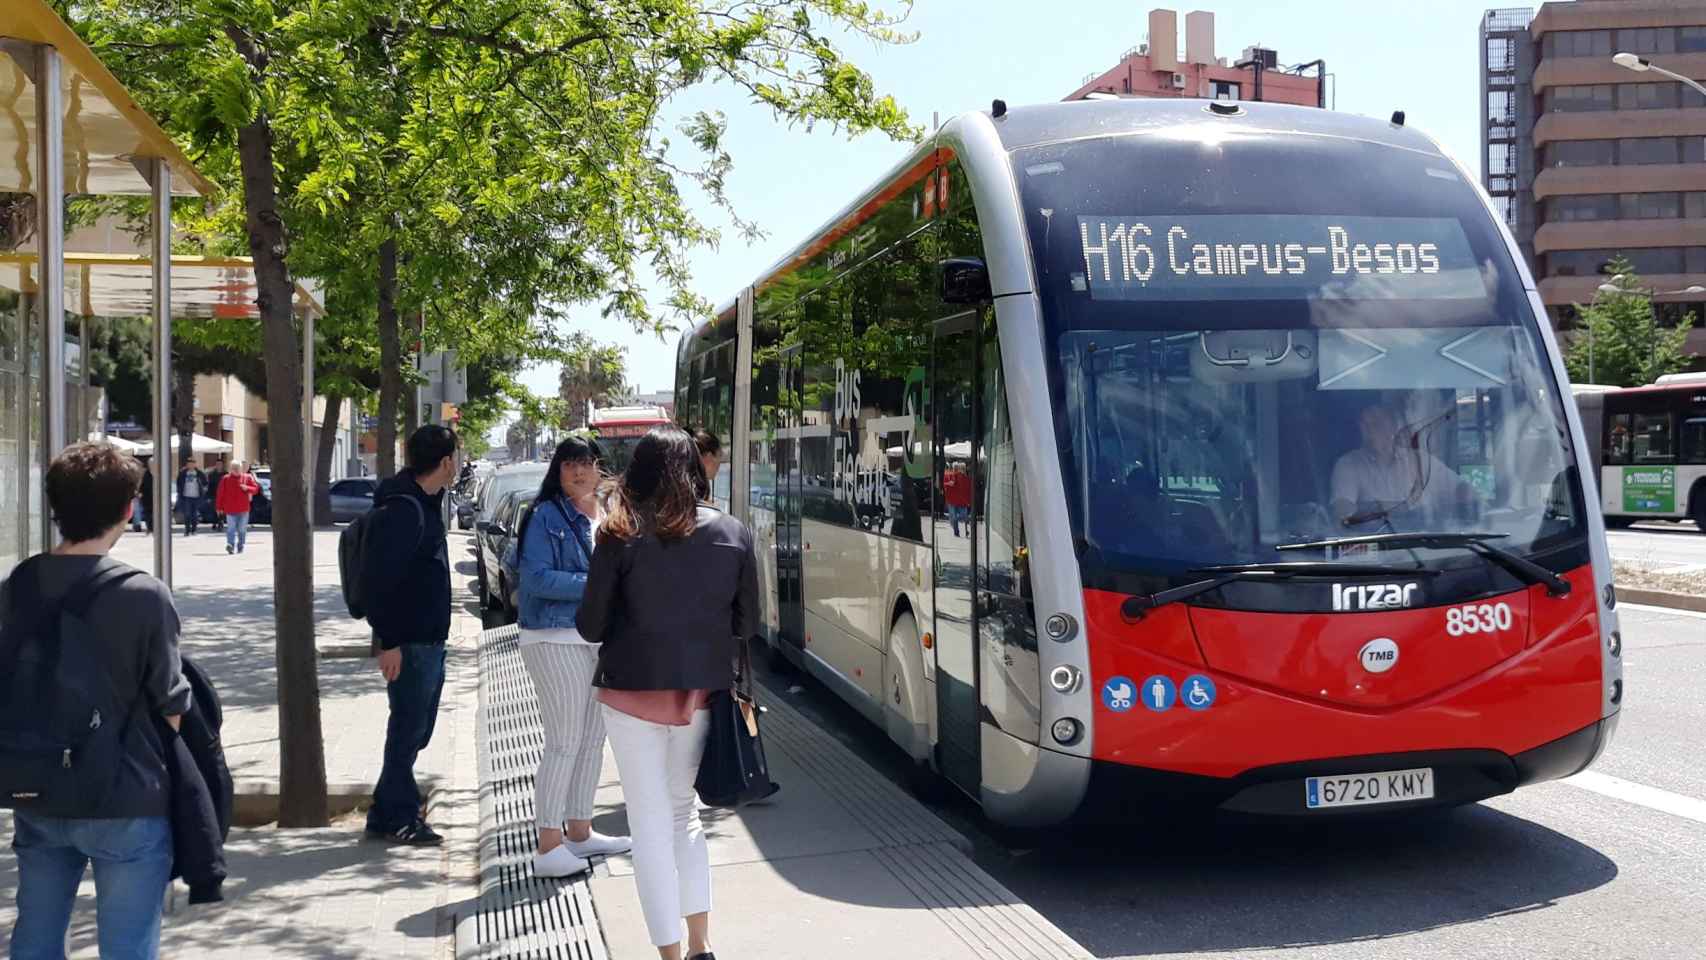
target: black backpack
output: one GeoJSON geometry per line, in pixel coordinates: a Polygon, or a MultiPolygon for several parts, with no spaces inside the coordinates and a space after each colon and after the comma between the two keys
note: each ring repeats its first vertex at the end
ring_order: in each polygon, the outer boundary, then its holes
{"type": "Polygon", "coordinates": [[[405,494],[396,494],[389,497],[349,523],[340,534],[338,553],[341,588],[349,615],[356,620],[365,619],[367,613],[361,576],[368,533],[374,516],[385,504],[405,499],[418,515],[417,549],[421,540],[425,535],[425,512],[418,500],[405,494]]]}
{"type": "Polygon", "coordinates": [[[10,580],[5,622],[0,629],[0,806],[58,818],[100,816],[109,806],[124,760],[133,720],[145,697],[141,678],[133,689],[115,689],[104,647],[86,620],[89,609],[104,590],[142,572],[128,567],[108,567],[79,582],[54,602],[41,601],[38,557],[19,565],[10,580]]]}

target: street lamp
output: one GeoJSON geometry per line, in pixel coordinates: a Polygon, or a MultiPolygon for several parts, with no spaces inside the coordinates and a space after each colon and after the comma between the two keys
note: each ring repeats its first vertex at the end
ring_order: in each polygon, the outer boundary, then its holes
{"type": "Polygon", "coordinates": [[[1706,97],[1706,87],[1696,80],[1661,67],[1644,58],[1632,53],[1620,52],[1612,56],[1613,63],[1638,73],[1655,72],[1685,84],[1706,97]]]}

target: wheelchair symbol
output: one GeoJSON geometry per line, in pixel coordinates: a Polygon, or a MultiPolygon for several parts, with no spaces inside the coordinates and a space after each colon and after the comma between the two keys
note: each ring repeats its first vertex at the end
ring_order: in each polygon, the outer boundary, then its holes
{"type": "Polygon", "coordinates": [[[1181,698],[1189,709],[1200,711],[1210,708],[1215,702],[1217,695],[1216,687],[1210,678],[1200,674],[1187,677],[1181,687],[1181,698]]]}

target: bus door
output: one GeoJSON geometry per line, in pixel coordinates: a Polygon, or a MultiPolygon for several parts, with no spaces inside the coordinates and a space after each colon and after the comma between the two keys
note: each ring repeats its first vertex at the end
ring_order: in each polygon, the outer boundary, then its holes
{"type": "Polygon", "coordinates": [[[802,486],[800,446],[800,400],[803,387],[802,353],[797,345],[782,348],[778,361],[777,431],[774,453],[776,478],[776,566],[779,633],[782,641],[796,649],[803,649],[804,625],[802,554],[801,550],[802,486]]]}
{"type": "Polygon", "coordinates": [[[971,506],[976,500],[977,472],[975,468],[978,335],[978,312],[969,311],[936,322],[933,338],[931,379],[933,456],[934,640],[938,732],[936,759],[941,774],[976,797],[981,783],[979,680],[975,600],[976,524],[971,506]]]}

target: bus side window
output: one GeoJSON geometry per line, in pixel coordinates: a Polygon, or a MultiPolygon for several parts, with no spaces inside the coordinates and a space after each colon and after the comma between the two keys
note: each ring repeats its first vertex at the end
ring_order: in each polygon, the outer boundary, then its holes
{"type": "Polygon", "coordinates": [[[1683,422],[1680,439],[1679,461],[1697,465],[1706,464],[1706,416],[1691,417],[1683,422]]]}
{"type": "Polygon", "coordinates": [[[1632,417],[1628,414],[1618,414],[1606,417],[1607,429],[1604,462],[1615,464],[1630,463],[1632,422],[1632,417]]]}
{"type": "Polygon", "coordinates": [[[1633,441],[1633,460],[1637,463],[1660,463],[1673,461],[1673,440],[1671,432],[1671,419],[1669,413],[1659,414],[1634,414],[1633,441]]]}

